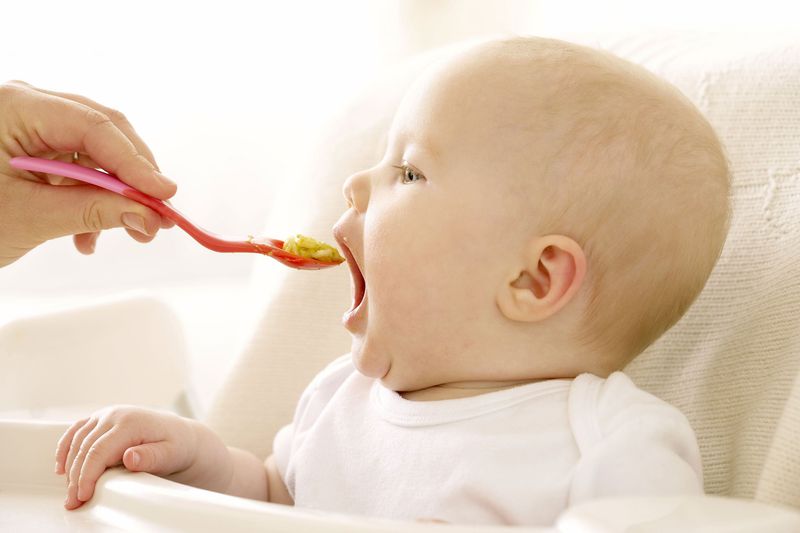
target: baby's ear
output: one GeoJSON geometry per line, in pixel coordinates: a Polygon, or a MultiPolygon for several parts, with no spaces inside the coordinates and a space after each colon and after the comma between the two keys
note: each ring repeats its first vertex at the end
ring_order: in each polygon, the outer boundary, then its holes
{"type": "Polygon", "coordinates": [[[536,238],[528,245],[522,264],[516,265],[499,290],[496,299],[498,307],[505,316],[513,321],[534,322],[542,320],[556,313],[570,301],[579,290],[585,276],[586,268],[585,254],[580,246],[571,238],[561,235],[550,235],[536,238]]]}

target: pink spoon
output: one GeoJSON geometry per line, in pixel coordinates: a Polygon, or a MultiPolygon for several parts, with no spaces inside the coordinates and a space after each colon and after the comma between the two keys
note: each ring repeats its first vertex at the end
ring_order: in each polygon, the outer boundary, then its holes
{"type": "Polygon", "coordinates": [[[194,224],[170,205],[161,200],[152,197],[133,188],[110,174],[76,164],[33,157],[15,157],[10,160],[10,165],[15,168],[61,176],[71,178],[103,188],[134,200],[152,209],[172,221],[202,245],[216,252],[246,252],[266,255],[288,266],[299,269],[320,269],[338,265],[343,261],[327,262],[300,256],[283,250],[283,241],[275,239],[250,237],[244,240],[224,237],[205,230],[194,224]]]}

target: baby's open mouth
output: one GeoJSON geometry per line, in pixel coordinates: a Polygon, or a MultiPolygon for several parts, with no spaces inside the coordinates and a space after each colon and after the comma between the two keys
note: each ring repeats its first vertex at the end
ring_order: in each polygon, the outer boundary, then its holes
{"type": "Polygon", "coordinates": [[[355,311],[363,302],[366,291],[365,281],[361,269],[345,241],[344,237],[335,232],[335,236],[345,256],[348,266],[350,270],[353,287],[353,300],[352,307],[346,312],[349,314],[355,311]]]}

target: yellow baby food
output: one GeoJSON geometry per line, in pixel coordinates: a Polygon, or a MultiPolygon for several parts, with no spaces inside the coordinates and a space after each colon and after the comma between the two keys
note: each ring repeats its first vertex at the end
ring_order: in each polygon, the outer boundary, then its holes
{"type": "Polygon", "coordinates": [[[345,260],[339,253],[337,249],[329,245],[298,233],[297,235],[287,238],[283,245],[283,250],[304,257],[312,258],[323,262],[340,263],[345,260]]]}

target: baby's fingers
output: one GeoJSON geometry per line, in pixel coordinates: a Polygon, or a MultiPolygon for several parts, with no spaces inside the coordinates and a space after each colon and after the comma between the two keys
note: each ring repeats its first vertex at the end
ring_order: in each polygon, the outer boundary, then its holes
{"type": "Polygon", "coordinates": [[[72,424],[58,441],[56,451],[55,474],[63,474],[65,471],[65,464],[70,445],[76,432],[90,419],[88,418],[84,418],[72,424]]]}
{"type": "Polygon", "coordinates": [[[66,482],[69,483],[72,481],[71,474],[74,461],[78,453],[80,446],[84,439],[95,427],[97,425],[98,419],[94,417],[90,417],[88,421],[74,433],[69,448],[64,466],[64,470],[66,474],[66,482]]]}
{"type": "Polygon", "coordinates": [[[172,441],[165,440],[156,442],[145,443],[128,449],[123,456],[123,464],[129,471],[142,471],[161,476],[166,476],[188,467],[185,456],[180,445],[172,441]]]}
{"type": "Polygon", "coordinates": [[[113,428],[110,424],[101,422],[97,424],[85,437],[81,443],[77,453],[71,465],[69,473],[69,488],[73,490],[73,494],[77,495],[81,474],[84,464],[87,459],[94,461],[104,461],[104,457],[98,457],[98,452],[106,452],[105,447],[101,450],[96,445],[96,441],[106,434],[113,433],[113,428]]]}
{"type": "Polygon", "coordinates": [[[88,501],[92,497],[97,480],[108,467],[120,464],[123,452],[129,444],[123,439],[117,438],[119,431],[116,427],[101,435],[87,452],[77,477],[77,486],[75,498],[82,502],[88,501]]]}

